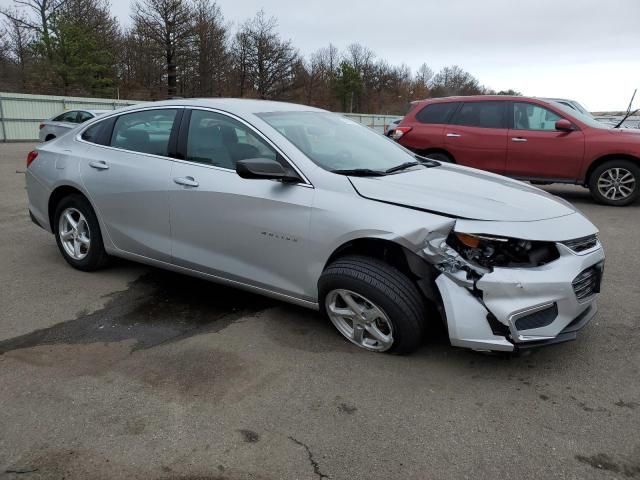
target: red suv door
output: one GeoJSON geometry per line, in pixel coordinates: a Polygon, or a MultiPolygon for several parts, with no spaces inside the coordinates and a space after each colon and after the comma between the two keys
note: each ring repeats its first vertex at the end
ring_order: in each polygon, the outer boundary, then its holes
{"type": "Polygon", "coordinates": [[[508,102],[501,100],[493,100],[489,101],[467,101],[457,110],[450,123],[444,130],[445,147],[454,157],[456,163],[497,173],[504,174],[507,152],[507,110],[508,102]]]}
{"type": "Polygon", "coordinates": [[[574,130],[569,132],[555,130],[555,121],[565,118],[571,122],[571,119],[560,115],[560,113],[544,106],[531,102],[512,102],[511,115],[511,127],[509,134],[506,174],[515,177],[535,179],[566,180],[575,181],[579,176],[584,156],[585,147],[584,134],[576,125],[574,130]]]}

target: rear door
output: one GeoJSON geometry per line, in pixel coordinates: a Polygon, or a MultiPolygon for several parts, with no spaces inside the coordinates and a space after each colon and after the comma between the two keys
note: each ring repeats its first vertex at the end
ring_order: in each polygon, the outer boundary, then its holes
{"type": "Polygon", "coordinates": [[[445,147],[454,157],[456,163],[501,174],[505,170],[507,151],[507,137],[508,133],[507,122],[507,101],[480,101],[466,102],[458,109],[450,123],[444,130],[445,147]]]}
{"type": "Polygon", "coordinates": [[[83,132],[82,139],[89,144],[81,162],[81,175],[86,188],[111,239],[117,248],[127,252],[163,261],[170,262],[171,240],[169,218],[169,187],[171,167],[170,144],[175,145],[174,125],[181,115],[182,108],[155,108],[124,114],[95,124],[83,132]]]}
{"type": "Polygon", "coordinates": [[[522,178],[573,181],[578,178],[584,157],[584,133],[576,128],[570,132],[559,131],[555,129],[556,121],[565,117],[556,111],[534,103],[522,101],[512,103],[510,115],[511,127],[509,134],[506,175],[522,178]]]}

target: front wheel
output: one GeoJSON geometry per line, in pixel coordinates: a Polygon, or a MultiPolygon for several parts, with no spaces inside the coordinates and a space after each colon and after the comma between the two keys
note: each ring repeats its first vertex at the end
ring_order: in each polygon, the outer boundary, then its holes
{"type": "Polygon", "coordinates": [[[320,306],[322,311],[331,321],[339,332],[352,343],[370,351],[402,354],[412,352],[420,346],[424,334],[426,319],[426,310],[424,301],[415,284],[399,270],[377,259],[354,255],[340,258],[328,266],[321,276],[319,282],[320,306]]]}
{"type": "Polygon", "coordinates": [[[637,199],[640,192],[640,168],[634,163],[628,160],[620,159],[606,162],[596,168],[592,173],[589,182],[589,188],[592,195],[597,202],[607,205],[616,206],[625,206],[631,204],[637,199]]]}

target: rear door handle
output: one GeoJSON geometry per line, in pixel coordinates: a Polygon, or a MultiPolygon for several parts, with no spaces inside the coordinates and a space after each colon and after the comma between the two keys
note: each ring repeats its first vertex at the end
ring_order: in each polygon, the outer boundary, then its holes
{"type": "Polygon", "coordinates": [[[186,176],[188,177],[177,177],[173,179],[176,184],[191,187],[198,187],[199,183],[192,177],[190,176],[186,176]]]}
{"type": "Polygon", "coordinates": [[[456,133],[447,133],[446,137],[461,137],[461,135],[456,133]]]}
{"type": "Polygon", "coordinates": [[[89,166],[95,169],[102,170],[110,169],[109,168],[109,166],[103,161],[91,161],[90,163],[89,161],[89,166]]]}
{"type": "Polygon", "coordinates": [[[512,140],[514,142],[527,142],[528,140],[526,138],[518,137],[513,137],[512,140]]]}

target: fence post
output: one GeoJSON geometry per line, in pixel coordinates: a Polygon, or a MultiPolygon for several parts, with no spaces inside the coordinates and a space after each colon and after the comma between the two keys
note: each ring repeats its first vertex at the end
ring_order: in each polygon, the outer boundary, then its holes
{"type": "Polygon", "coordinates": [[[1,94],[0,96],[0,125],[2,132],[2,142],[5,143],[7,142],[7,136],[6,132],[5,119],[3,107],[3,100],[1,94]]]}

